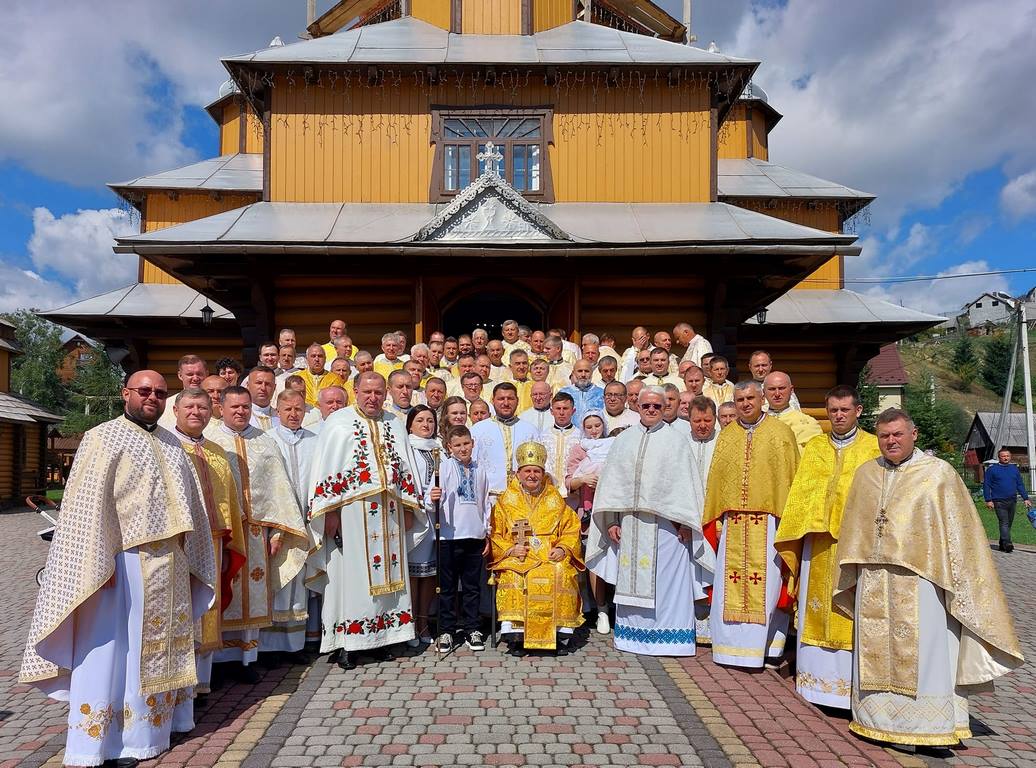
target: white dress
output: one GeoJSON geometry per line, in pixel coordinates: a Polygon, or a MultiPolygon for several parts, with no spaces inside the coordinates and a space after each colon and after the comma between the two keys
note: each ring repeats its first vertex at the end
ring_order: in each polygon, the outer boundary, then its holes
{"type": "MultiPolygon", "coordinates": [[[[426,489],[430,488],[434,481],[434,457],[438,454],[440,462],[444,462],[446,458],[438,441],[432,438],[420,438],[413,435],[408,436],[414,458],[414,476],[418,486],[419,493],[423,500],[426,489]]],[[[435,577],[437,570],[435,536],[426,536],[419,545],[408,553],[408,569],[410,577],[435,577]]],[[[434,507],[425,504],[425,511],[431,520],[434,515],[434,507]]]]}

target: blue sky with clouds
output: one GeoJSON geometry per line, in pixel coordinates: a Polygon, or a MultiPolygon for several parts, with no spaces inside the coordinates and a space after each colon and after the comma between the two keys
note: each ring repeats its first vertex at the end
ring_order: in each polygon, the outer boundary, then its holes
{"type": "MultiPolygon", "coordinates": [[[[950,311],[983,290],[1026,291],[1036,284],[1036,273],[879,285],[852,282],[853,278],[960,273],[1036,267],[1036,145],[1030,137],[1036,114],[1030,83],[1036,60],[1030,32],[1036,25],[1036,6],[1029,0],[873,0],[867,3],[803,0],[774,3],[745,0],[695,0],[693,29],[702,48],[714,40],[724,52],[763,61],[756,78],[785,117],[771,135],[770,160],[879,195],[858,231],[864,255],[848,262],[849,288],[928,311],[950,311]]],[[[304,25],[304,0],[249,0],[246,15],[240,2],[121,3],[114,0],[52,4],[10,0],[0,6],[0,46],[5,52],[5,109],[0,116],[0,311],[29,306],[49,308],[133,282],[137,269],[131,257],[111,254],[111,236],[135,230],[140,223],[104,185],[213,156],[218,142],[214,125],[204,111],[225,76],[218,57],[263,47],[276,34],[291,43],[304,25]]],[[[663,0],[662,5],[679,17],[681,0],[663,0]]]]}

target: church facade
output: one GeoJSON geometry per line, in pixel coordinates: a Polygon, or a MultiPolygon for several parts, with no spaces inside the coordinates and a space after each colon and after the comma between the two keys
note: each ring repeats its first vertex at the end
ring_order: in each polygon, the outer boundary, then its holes
{"type": "Polygon", "coordinates": [[[119,239],[116,250],[140,258],[138,284],[41,314],[102,341],[127,369],[149,366],[171,375],[179,354],[232,355],[254,364],[260,344],[285,326],[295,328],[300,344],[325,340],[330,319],[344,317],[355,345],[377,350],[383,332],[400,328],[419,341],[436,328],[454,334],[514,318],[533,327],[613,333],[622,345],[635,324],[663,330],[687,320],[743,371],[753,348],[766,347],[779,367],[793,372],[802,403],[818,407],[827,388],[855,377],[879,346],[939,322],[939,318],[861,297],[843,287],[844,262],[860,252],[846,224],[871,202],[873,196],[769,162],[769,134],[782,117],[751,79],[760,63],[680,44],[685,28],[647,0],[586,3],[560,0],[344,0],[308,27],[312,39],[223,59],[231,78],[208,109],[219,128],[220,157],[111,186],[141,213],[141,234],[119,239]]]}

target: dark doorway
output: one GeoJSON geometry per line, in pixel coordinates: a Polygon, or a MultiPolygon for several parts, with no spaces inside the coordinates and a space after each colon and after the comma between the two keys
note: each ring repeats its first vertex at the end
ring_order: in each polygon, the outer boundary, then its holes
{"type": "Polygon", "coordinates": [[[491,338],[501,338],[500,327],[505,320],[512,319],[533,329],[544,328],[544,316],[542,310],[532,302],[516,294],[492,290],[471,293],[455,301],[442,314],[442,328],[446,335],[454,336],[469,334],[476,328],[484,328],[491,338]]]}

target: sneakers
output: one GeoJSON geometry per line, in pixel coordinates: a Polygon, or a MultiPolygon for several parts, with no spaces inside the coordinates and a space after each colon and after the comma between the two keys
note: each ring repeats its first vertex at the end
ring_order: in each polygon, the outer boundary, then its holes
{"type": "Polygon", "coordinates": [[[608,614],[606,610],[602,610],[598,612],[596,624],[596,631],[601,634],[608,634],[611,630],[609,618],[608,614]]]}
{"type": "Polygon", "coordinates": [[[454,643],[452,635],[449,633],[442,633],[435,643],[436,651],[440,653],[451,653],[454,649],[454,643]]]}
{"type": "Polygon", "coordinates": [[[471,631],[467,637],[466,644],[469,649],[476,652],[485,650],[485,642],[483,634],[478,631],[471,631]]]}

